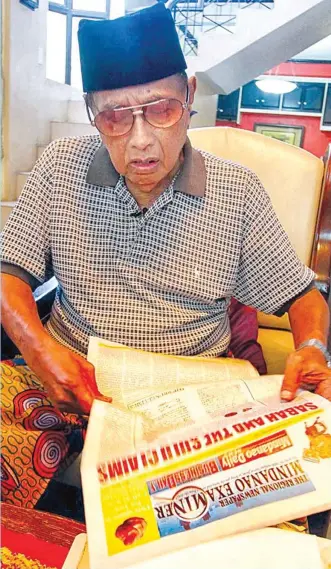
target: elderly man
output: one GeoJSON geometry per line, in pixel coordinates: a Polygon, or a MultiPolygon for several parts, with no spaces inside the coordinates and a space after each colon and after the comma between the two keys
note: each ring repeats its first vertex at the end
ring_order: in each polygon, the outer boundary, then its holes
{"type": "Polygon", "coordinates": [[[79,37],[83,82],[89,116],[101,135],[61,139],[48,146],[30,176],[17,206],[5,228],[3,241],[2,296],[3,324],[33,373],[27,371],[17,391],[7,388],[5,402],[8,428],[16,429],[17,448],[23,445],[27,472],[35,478],[34,491],[21,492],[23,475],[10,462],[10,452],[4,454],[6,473],[12,477],[12,487],[5,492],[9,500],[33,506],[71,445],[65,437],[58,441],[57,462],[45,464],[46,448],[60,432],[47,432],[32,400],[46,400],[45,413],[58,429],[76,421],[59,411],[87,415],[94,398],[100,396],[96,386],[93,366],[85,360],[89,336],[95,335],[144,350],[189,355],[219,356],[226,353],[230,339],[228,308],[232,297],[259,310],[279,315],[288,310],[297,350],[289,359],[283,384],[283,398],[292,399],[300,382],[309,383],[322,395],[331,399],[331,383],[325,348],[329,324],[328,310],[325,301],[313,285],[314,274],[298,260],[274,212],[269,198],[256,176],[245,168],[192,148],[186,137],[196,86],[195,77],[186,80],[186,67],[170,13],[161,3],[127,17],[104,22],[84,21],[80,22],[79,37]],[[39,319],[31,290],[53,275],[59,284],[50,319],[44,328],[39,319]],[[30,446],[22,436],[22,425],[30,435],[30,446]]]}

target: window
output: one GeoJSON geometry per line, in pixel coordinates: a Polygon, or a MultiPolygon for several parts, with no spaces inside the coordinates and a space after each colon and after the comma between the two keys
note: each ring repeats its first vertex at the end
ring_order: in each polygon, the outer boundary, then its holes
{"type": "Polygon", "coordinates": [[[66,16],[60,13],[49,11],[47,15],[47,47],[46,70],[47,77],[61,83],[65,83],[65,71],[66,49],[66,16]]]}
{"type": "Polygon", "coordinates": [[[110,5],[110,0],[57,0],[49,2],[49,10],[47,24],[47,78],[60,82],[64,82],[77,88],[82,90],[77,33],[78,27],[80,19],[84,18],[89,19],[106,19],[109,17],[110,5]]]}

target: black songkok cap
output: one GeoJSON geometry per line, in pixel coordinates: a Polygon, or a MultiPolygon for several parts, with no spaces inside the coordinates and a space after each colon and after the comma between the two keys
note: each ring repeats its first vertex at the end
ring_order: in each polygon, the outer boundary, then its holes
{"type": "Polygon", "coordinates": [[[116,89],[123,87],[147,83],[161,79],[185,70],[187,66],[183,55],[171,13],[162,2],[129,15],[112,20],[95,21],[89,20],[80,20],[78,35],[83,85],[84,92],[116,89]]]}

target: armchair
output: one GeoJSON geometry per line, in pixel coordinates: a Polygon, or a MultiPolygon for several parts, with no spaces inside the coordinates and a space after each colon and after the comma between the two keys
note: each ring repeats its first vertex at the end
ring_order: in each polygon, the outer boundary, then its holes
{"type": "MultiPolygon", "coordinates": [[[[193,146],[221,157],[241,164],[251,169],[258,175],[269,194],[275,209],[282,224],[289,236],[290,240],[300,259],[316,272],[316,284],[323,295],[330,300],[331,240],[331,144],[328,148],[323,161],[304,150],[254,132],[226,127],[208,127],[210,128],[191,129],[188,134],[193,146]]],[[[269,374],[283,373],[287,356],[294,348],[293,339],[287,314],[280,318],[258,313],[259,331],[258,340],[262,346],[269,374]]]]}

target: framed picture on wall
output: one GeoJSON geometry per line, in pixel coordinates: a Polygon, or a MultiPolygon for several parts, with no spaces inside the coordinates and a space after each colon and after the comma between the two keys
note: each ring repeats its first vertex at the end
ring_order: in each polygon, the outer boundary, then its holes
{"type": "Polygon", "coordinates": [[[39,7],[39,0],[20,0],[20,3],[24,5],[33,10],[34,10],[39,7]]]}
{"type": "Polygon", "coordinates": [[[255,123],[254,126],[254,132],[256,132],[264,135],[295,146],[302,147],[304,134],[304,126],[297,126],[269,124],[255,123]]]}

